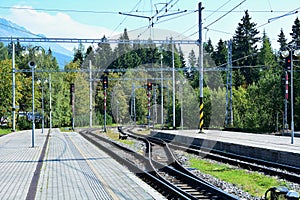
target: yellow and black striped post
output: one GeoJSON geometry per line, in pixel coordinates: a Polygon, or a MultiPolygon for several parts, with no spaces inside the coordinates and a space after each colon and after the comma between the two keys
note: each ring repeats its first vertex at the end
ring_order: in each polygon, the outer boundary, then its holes
{"type": "Polygon", "coordinates": [[[200,1],[198,5],[199,23],[199,41],[198,39],[199,45],[198,43],[199,47],[199,85],[200,101],[199,126],[199,133],[203,133],[203,128],[204,122],[203,115],[204,117],[203,110],[203,52],[202,35],[202,10],[203,8],[201,3],[200,1]]]}
{"type": "Polygon", "coordinates": [[[199,119],[200,119],[199,122],[199,130],[200,128],[199,133],[203,133],[203,128],[204,122],[203,115],[204,117],[203,112],[203,99],[204,98],[200,97],[200,111],[199,116],[200,114],[199,119]]]}

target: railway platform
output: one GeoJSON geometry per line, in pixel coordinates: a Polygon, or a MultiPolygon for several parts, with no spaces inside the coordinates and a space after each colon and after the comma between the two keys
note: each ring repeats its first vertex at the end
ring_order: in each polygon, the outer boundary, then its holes
{"type": "Polygon", "coordinates": [[[34,135],[35,143],[32,148],[32,131],[22,131],[13,133],[0,137],[0,199],[85,199],[114,199],[118,200],[137,199],[166,199],[157,192],[138,178],[127,169],[118,163],[102,151],[97,148],[86,140],[76,132],[61,132],[57,129],[52,129],[48,136],[48,130],[43,133],[39,130],[36,130],[34,135]]]}
{"type": "Polygon", "coordinates": [[[246,156],[257,158],[279,163],[284,164],[300,167],[300,137],[295,137],[292,145],[290,136],[281,136],[266,134],[257,134],[237,132],[230,131],[212,130],[204,130],[204,133],[199,133],[199,130],[160,130],[158,131],[151,131],[151,135],[163,139],[167,140],[173,143],[182,143],[188,146],[191,145],[195,145],[199,146],[203,149],[207,150],[212,149],[236,154],[246,156]]]}

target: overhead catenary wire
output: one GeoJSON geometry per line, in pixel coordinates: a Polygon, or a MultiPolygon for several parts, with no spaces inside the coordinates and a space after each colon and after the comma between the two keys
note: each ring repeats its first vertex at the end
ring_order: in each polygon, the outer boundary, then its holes
{"type": "Polygon", "coordinates": [[[205,29],[217,22],[223,18],[234,10],[245,2],[247,1],[245,0],[244,0],[241,2],[230,10],[230,11],[227,12],[223,15],[214,21],[204,27],[204,29],[205,29]]]}
{"type": "MultiPolygon", "coordinates": [[[[109,37],[111,37],[120,26],[124,23],[128,16],[125,16],[127,17],[123,17],[125,18],[114,28],[109,37]]],[[[140,4],[142,0],[140,0],[134,7],[130,12],[131,12],[137,9],[137,8],[140,4]]]]}
{"type": "Polygon", "coordinates": [[[214,11],[209,15],[203,19],[205,20],[204,21],[206,20],[211,16],[216,13],[222,8],[230,2],[232,0],[229,0],[226,2],[214,11]]]}
{"type": "MultiPolygon", "coordinates": [[[[89,10],[69,9],[48,8],[35,8],[25,7],[7,6],[0,6],[0,9],[4,9],[23,10],[34,10],[38,11],[55,12],[77,13],[97,14],[114,14],[118,15],[119,11],[105,11],[89,10]]],[[[276,13],[284,13],[288,11],[286,10],[249,10],[249,12],[254,13],[271,13],[269,12],[276,13]]],[[[151,13],[151,10],[132,10],[128,11],[123,11],[126,13],[141,13],[139,12],[146,13],[151,13]]],[[[217,10],[219,11],[213,10],[204,10],[204,12],[215,13],[225,13],[230,12],[227,10],[217,10]]],[[[168,11],[171,11],[174,12],[179,10],[173,9],[174,10],[168,9],[168,11]]],[[[238,12],[240,13],[244,11],[231,11],[234,12],[238,12]]],[[[186,11],[190,11],[192,10],[188,10],[186,11]]]]}

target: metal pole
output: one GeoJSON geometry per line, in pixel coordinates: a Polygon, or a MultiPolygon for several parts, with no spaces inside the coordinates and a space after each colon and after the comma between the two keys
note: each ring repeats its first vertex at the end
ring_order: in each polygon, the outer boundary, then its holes
{"type": "Polygon", "coordinates": [[[117,125],[117,127],[119,123],[117,122],[120,120],[118,120],[119,106],[119,101],[117,101],[117,118],[116,116],[117,125]]]}
{"type": "Polygon", "coordinates": [[[204,118],[203,115],[203,52],[202,35],[202,5],[201,1],[198,5],[199,23],[199,79],[200,101],[200,105],[199,122],[199,133],[203,133],[204,118]]]}
{"type": "Polygon", "coordinates": [[[16,129],[15,124],[16,126],[15,112],[15,108],[16,110],[15,105],[15,45],[13,41],[12,43],[12,130],[14,133],[16,129]]]}
{"type": "Polygon", "coordinates": [[[183,89],[181,84],[179,85],[180,89],[179,87],[180,91],[181,108],[181,128],[183,131],[183,89]]]}
{"type": "Polygon", "coordinates": [[[90,113],[89,126],[91,129],[92,125],[92,64],[90,59],[89,61],[89,105],[90,113]]]}
{"type": "MultiPolygon", "coordinates": [[[[134,124],[136,127],[136,108],[135,95],[135,90],[133,90],[133,107],[134,111],[133,109],[134,115],[134,124]]],[[[135,85],[132,86],[135,87],[135,85]]]]}
{"type": "Polygon", "coordinates": [[[154,92],[153,90],[154,96],[154,100],[153,104],[154,102],[153,115],[153,129],[155,129],[155,124],[157,120],[157,106],[156,102],[157,104],[156,99],[156,87],[154,87],[154,92]]]}
{"type": "Polygon", "coordinates": [[[176,129],[175,119],[176,121],[175,112],[176,112],[175,107],[175,68],[174,53],[174,45],[172,40],[172,83],[173,87],[172,91],[173,93],[172,97],[173,95],[172,101],[173,99],[173,129],[176,129]]]}
{"type": "Polygon", "coordinates": [[[229,106],[229,110],[230,118],[229,116],[230,126],[233,127],[233,102],[232,98],[233,100],[232,94],[233,96],[232,89],[232,84],[233,86],[232,81],[232,40],[229,41],[229,47],[228,45],[229,49],[229,89],[230,95],[229,106]]]}
{"type": "Polygon", "coordinates": [[[50,132],[52,128],[52,93],[51,78],[51,74],[49,74],[49,87],[50,97],[49,102],[50,100],[50,107],[49,105],[50,109],[49,107],[50,111],[50,115],[49,113],[50,117],[50,132]]]}
{"type": "Polygon", "coordinates": [[[288,73],[289,72],[285,71],[285,94],[284,107],[285,105],[284,110],[284,123],[283,134],[288,128],[287,114],[287,110],[288,94],[288,73]]]}
{"type": "Polygon", "coordinates": [[[161,64],[160,62],[161,66],[161,125],[163,129],[164,123],[164,102],[163,87],[163,69],[162,62],[163,56],[161,51],[161,64]]]}
{"type": "MultiPolygon", "coordinates": [[[[226,98],[225,113],[225,127],[228,127],[228,121],[229,123],[228,116],[228,109],[229,111],[228,104],[228,99],[229,101],[228,97],[229,83],[229,61],[228,59],[226,74],[226,98]]],[[[228,54],[229,56],[229,52],[228,50],[228,54]]]]}
{"type": "Polygon", "coordinates": [[[104,88],[104,132],[106,132],[106,88],[104,88]]]}
{"type": "Polygon", "coordinates": [[[150,127],[150,90],[146,90],[148,91],[148,130],[150,127]]]}
{"type": "Polygon", "coordinates": [[[279,119],[278,121],[279,115],[278,111],[276,117],[276,131],[278,134],[278,127],[279,121],[278,123],[279,119]]]}
{"type": "Polygon", "coordinates": [[[42,133],[44,133],[44,82],[43,81],[45,80],[42,80],[42,133]]]}
{"type": "Polygon", "coordinates": [[[34,147],[34,142],[35,126],[35,115],[34,111],[35,113],[34,97],[34,67],[36,66],[32,66],[32,147],[34,147]]]}
{"type": "Polygon", "coordinates": [[[290,51],[291,63],[291,144],[294,144],[294,107],[293,103],[294,105],[293,88],[293,57],[292,50],[290,51]]]}
{"type": "Polygon", "coordinates": [[[131,98],[130,105],[131,103],[130,108],[130,114],[131,120],[134,118],[133,105],[134,107],[133,102],[133,100],[134,96],[133,98],[134,94],[134,83],[132,83],[132,87],[131,98]]]}
{"type": "Polygon", "coordinates": [[[74,132],[75,128],[75,91],[74,93],[75,89],[75,85],[74,84],[74,88],[72,92],[71,93],[72,97],[71,95],[72,100],[71,98],[72,102],[72,129],[74,132]]]}

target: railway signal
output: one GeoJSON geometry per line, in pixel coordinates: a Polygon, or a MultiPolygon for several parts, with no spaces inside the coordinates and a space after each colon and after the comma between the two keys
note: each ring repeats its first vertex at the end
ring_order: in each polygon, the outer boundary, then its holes
{"type": "Polygon", "coordinates": [[[153,83],[149,82],[147,84],[147,89],[148,91],[152,90],[152,84],[153,83]]]}
{"type": "Polygon", "coordinates": [[[103,89],[107,89],[108,87],[108,77],[106,76],[104,76],[102,80],[103,82],[103,89]]]}
{"type": "Polygon", "coordinates": [[[285,66],[286,70],[290,70],[291,68],[291,59],[292,58],[289,57],[285,58],[285,66]]]}

